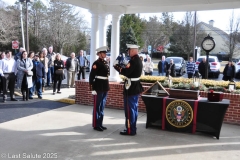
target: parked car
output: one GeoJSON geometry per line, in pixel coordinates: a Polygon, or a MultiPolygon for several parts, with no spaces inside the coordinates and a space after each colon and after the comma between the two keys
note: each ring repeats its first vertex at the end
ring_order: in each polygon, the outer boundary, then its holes
{"type": "MultiPolygon", "coordinates": [[[[209,56],[209,61],[210,67],[209,76],[215,77],[218,78],[220,73],[221,64],[219,63],[222,61],[219,61],[217,56],[209,56]]],[[[201,56],[197,59],[196,63],[197,67],[199,65],[204,57],[206,58],[206,56],[201,56]]]]}
{"type": "Polygon", "coordinates": [[[169,64],[170,63],[170,59],[173,59],[174,65],[175,63],[175,68],[176,74],[182,76],[186,71],[186,61],[181,57],[167,57],[166,60],[169,64]]]}
{"type": "Polygon", "coordinates": [[[112,53],[108,52],[107,51],[105,60],[110,64],[110,58],[111,54],[112,53]]]}
{"type": "Polygon", "coordinates": [[[66,61],[69,57],[62,55],[61,56],[61,60],[62,60],[64,64],[64,68],[66,65],[66,61]]]}
{"type": "Polygon", "coordinates": [[[235,78],[240,78],[240,61],[239,59],[236,63],[235,61],[235,78]]]}
{"type": "Polygon", "coordinates": [[[232,61],[235,63],[239,62],[239,59],[233,58],[232,57],[232,61]]]}
{"type": "Polygon", "coordinates": [[[146,54],[142,53],[137,54],[140,56],[138,57],[142,56],[144,60],[146,58],[146,54]]]}
{"type": "Polygon", "coordinates": [[[108,51],[106,54],[107,57],[110,57],[111,55],[110,51],[109,53],[108,51]]]}
{"type": "Polygon", "coordinates": [[[86,58],[89,62],[87,67],[86,68],[86,72],[90,72],[90,55],[86,55],[86,58]]]}

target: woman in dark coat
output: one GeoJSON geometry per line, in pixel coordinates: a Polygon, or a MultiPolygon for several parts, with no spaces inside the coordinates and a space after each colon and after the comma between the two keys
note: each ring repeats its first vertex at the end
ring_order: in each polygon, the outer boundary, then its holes
{"type": "Polygon", "coordinates": [[[171,60],[170,58],[170,62],[167,66],[167,72],[166,76],[170,75],[172,77],[176,77],[175,65],[172,58],[171,60]]]}
{"type": "Polygon", "coordinates": [[[229,61],[227,65],[226,63],[226,65],[223,72],[223,80],[226,81],[233,81],[233,79],[235,76],[235,67],[232,62],[233,61],[229,61]]]}
{"type": "Polygon", "coordinates": [[[57,91],[57,93],[61,93],[60,90],[61,84],[63,79],[65,79],[65,76],[63,71],[64,67],[64,62],[61,60],[61,56],[58,52],[56,55],[56,59],[54,61],[54,77],[53,90],[53,94],[55,94],[56,90],[56,86],[58,82],[57,91]],[[62,71],[62,74],[58,74],[57,72],[59,72],[62,71]]]}
{"type": "MultiPolygon", "coordinates": [[[[205,73],[206,59],[205,57],[204,57],[198,67],[198,70],[202,77],[202,79],[205,79],[206,76],[205,73]]],[[[208,73],[210,70],[210,65],[208,62],[208,73]]]]}

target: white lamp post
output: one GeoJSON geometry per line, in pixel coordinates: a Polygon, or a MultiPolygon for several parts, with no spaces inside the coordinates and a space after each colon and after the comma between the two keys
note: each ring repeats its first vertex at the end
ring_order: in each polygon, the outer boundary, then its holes
{"type": "Polygon", "coordinates": [[[22,39],[22,47],[25,48],[25,41],[24,34],[23,21],[22,9],[22,5],[23,4],[19,3],[19,7],[21,14],[20,12],[21,25],[22,39]]]}
{"type": "Polygon", "coordinates": [[[34,2],[34,0],[18,0],[21,2],[26,2],[26,50],[28,54],[29,52],[29,42],[28,27],[28,2],[34,2]]]}

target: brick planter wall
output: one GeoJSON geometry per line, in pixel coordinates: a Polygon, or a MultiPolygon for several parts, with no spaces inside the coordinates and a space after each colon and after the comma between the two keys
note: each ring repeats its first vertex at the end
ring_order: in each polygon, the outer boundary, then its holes
{"type": "MultiPolygon", "coordinates": [[[[233,124],[237,124],[240,125],[240,95],[238,94],[234,94],[224,93],[224,99],[228,99],[230,100],[230,104],[227,111],[225,116],[224,121],[225,122],[233,124]]],[[[119,109],[123,109],[123,93],[122,95],[123,89],[123,84],[121,84],[117,82],[110,82],[110,91],[108,92],[108,96],[107,100],[106,107],[111,108],[119,109]]],[[[75,102],[77,104],[89,105],[93,105],[93,100],[92,95],[89,89],[89,85],[88,81],[80,80],[82,81],[76,81],[75,86],[76,84],[76,89],[75,93],[76,97],[75,102]]],[[[146,112],[146,108],[144,103],[140,97],[139,100],[139,111],[144,112],[146,112]]],[[[149,83],[142,83],[145,91],[147,89],[153,84],[149,83]]],[[[200,96],[203,97],[207,97],[207,93],[205,92],[200,92],[200,96]]]]}

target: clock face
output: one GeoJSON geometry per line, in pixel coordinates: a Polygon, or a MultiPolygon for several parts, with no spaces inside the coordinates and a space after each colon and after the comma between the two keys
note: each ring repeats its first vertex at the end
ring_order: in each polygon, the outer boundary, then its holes
{"type": "Polygon", "coordinates": [[[214,41],[210,39],[207,39],[203,41],[202,45],[203,49],[208,51],[212,50],[215,46],[215,45],[214,41]]]}

